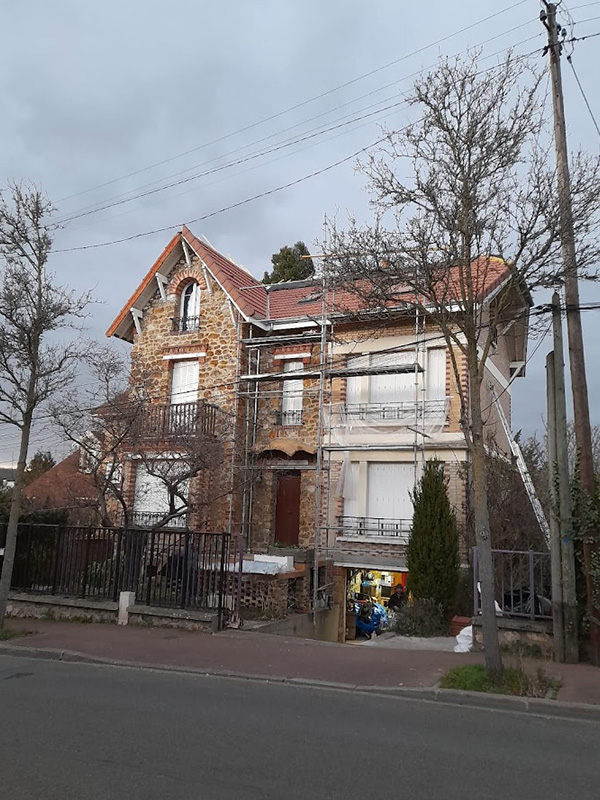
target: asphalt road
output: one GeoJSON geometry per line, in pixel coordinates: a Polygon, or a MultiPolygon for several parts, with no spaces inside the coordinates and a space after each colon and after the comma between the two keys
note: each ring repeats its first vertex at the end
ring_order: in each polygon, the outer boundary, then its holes
{"type": "Polygon", "coordinates": [[[0,656],[0,797],[12,800],[187,800],[296,800],[396,798],[403,800],[505,799],[548,800],[576,797],[580,800],[599,797],[600,724],[451,706],[411,700],[293,686],[102,666],[63,663],[0,656]]]}

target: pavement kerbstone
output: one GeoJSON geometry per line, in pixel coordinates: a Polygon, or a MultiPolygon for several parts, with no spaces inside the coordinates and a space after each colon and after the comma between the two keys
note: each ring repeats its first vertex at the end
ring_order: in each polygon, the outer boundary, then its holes
{"type": "Polygon", "coordinates": [[[543,716],[586,720],[600,723],[600,706],[533,698],[527,698],[471,692],[433,687],[399,687],[359,685],[304,678],[248,673],[221,669],[155,664],[92,656],[74,651],[48,648],[37,648],[0,644],[0,654],[12,656],[127,668],[144,669],[174,673],[273,683],[286,683],[292,685],[356,693],[365,693],[484,709],[528,713],[543,716]]]}

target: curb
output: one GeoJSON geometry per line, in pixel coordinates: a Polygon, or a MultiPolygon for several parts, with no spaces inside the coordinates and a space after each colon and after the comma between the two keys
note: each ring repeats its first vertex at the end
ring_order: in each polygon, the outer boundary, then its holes
{"type": "Polygon", "coordinates": [[[600,723],[600,706],[578,703],[570,703],[547,699],[506,696],[432,687],[392,687],[372,685],[360,685],[306,678],[277,676],[209,668],[176,666],[114,659],[63,649],[39,648],[0,644],[0,655],[103,666],[108,666],[239,680],[286,684],[300,687],[365,694],[419,701],[435,702],[440,704],[504,712],[526,713],[537,716],[588,721],[600,723]]]}

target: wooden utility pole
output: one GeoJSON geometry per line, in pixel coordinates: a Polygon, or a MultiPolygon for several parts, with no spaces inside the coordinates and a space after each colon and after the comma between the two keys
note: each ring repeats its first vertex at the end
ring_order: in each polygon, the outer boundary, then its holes
{"type": "Polygon", "coordinates": [[[556,489],[556,423],[554,371],[554,351],[547,354],[546,365],[547,407],[547,439],[549,495],[551,504],[549,520],[550,534],[551,580],[554,654],[557,662],[564,663],[565,659],[565,651],[562,588],[562,561],[561,557],[559,516],[557,512],[558,506],[558,499],[556,489]]]}
{"type": "Polygon", "coordinates": [[[563,631],[565,646],[565,659],[567,663],[577,663],[579,659],[577,614],[577,603],[571,489],[568,453],[567,420],[561,307],[559,295],[555,292],[552,299],[553,334],[554,346],[553,364],[554,368],[554,411],[555,441],[554,448],[558,478],[557,505],[560,536],[563,618],[563,631]]]}
{"type": "MultiPolygon", "coordinates": [[[[571,193],[560,58],[562,46],[559,40],[559,29],[556,16],[557,4],[544,1],[546,11],[541,13],[541,19],[548,32],[547,50],[549,54],[554,116],[554,135],[557,167],[562,250],[570,369],[573,399],[575,436],[579,459],[581,485],[584,492],[591,499],[595,493],[595,487],[588,394],[579,296],[579,292],[571,198],[571,193]]],[[[592,566],[593,557],[597,556],[597,543],[584,542],[584,564],[586,577],[587,605],[590,622],[590,656],[593,664],[600,667],[600,612],[595,606],[596,590],[592,566]]]]}

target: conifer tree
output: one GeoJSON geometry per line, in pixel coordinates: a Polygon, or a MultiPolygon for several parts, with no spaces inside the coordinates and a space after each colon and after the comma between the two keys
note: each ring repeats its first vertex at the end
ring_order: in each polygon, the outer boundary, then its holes
{"type": "Polygon", "coordinates": [[[414,510],[412,531],[407,550],[408,588],[415,599],[432,600],[448,614],[452,613],[457,594],[460,568],[458,530],[456,518],[447,495],[443,465],[434,460],[426,463],[423,475],[413,495],[414,510]]]}

